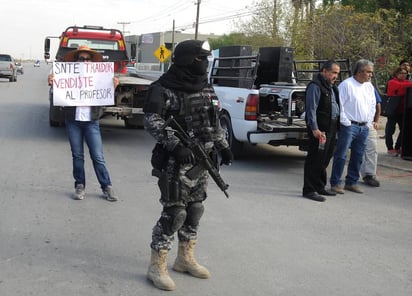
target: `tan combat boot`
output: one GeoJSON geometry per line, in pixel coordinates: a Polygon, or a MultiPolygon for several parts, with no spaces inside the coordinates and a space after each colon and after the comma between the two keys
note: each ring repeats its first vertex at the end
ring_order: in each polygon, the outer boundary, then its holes
{"type": "Polygon", "coordinates": [[[148,279],[153,282],[154,286],[160,289],[164,290],[173,291],[176,287],[174,281],[170,277],[168,273],[167,266],[167,260],[168,250],[159,250],[158,252],[152,249],[151,254],[150,264],[147,275],[148,279]]]}
{"type": "Polygon", "coordinates": [[[209,271],[203,266],[199,265],[194,256],[194,250],[196,243],[194,239],[189,241],[179,241],[178,252],[173,268],[175,271],[182,272],[187,272],[196,277],[205,279],[210,277],[209,271]]]}

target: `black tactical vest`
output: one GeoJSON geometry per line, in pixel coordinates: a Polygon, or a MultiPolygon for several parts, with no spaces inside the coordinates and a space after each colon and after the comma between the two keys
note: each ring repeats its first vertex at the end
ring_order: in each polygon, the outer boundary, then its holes
{"type": "Polygon", "coordinates": [[[172,111],[166,115],[166,118],[173,115],[178,123],[186,130],[189,136],[199,138],[202,142],[211,141],[211,136],[214,132],[218,118],[218,100],[214,92],[211,88],[204,88],[201,92],[191,93],[178,92],[176,93],[180,103],[180,110],[176,111],[172,111]]]}

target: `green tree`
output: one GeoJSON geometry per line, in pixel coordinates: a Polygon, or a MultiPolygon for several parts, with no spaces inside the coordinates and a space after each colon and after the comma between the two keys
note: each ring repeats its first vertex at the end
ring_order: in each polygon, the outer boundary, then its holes
{"type": "Polygon", "coordinates": [[[309,59],[350,58],[351,62],[362,58],[366,58],[376,63],[375,76],[378,85],[383,86],[388,76],[388,72],[396,66],[401,59],[412,57],[412,32],[407,28],[412,28],[412,15],[410,8],[412,1],[382,0],[374,0],[356,1],[345,0],[339,1],[325,0],[316,8],[315,1],[305,0],[288,1],[284,0],[257,0],[254,4],[254,14],[250,19],[237,22],[238,33],[223,36],[212,41],[214,48],[225,45],[251,45],[256,51],[259,47],[268,46],[292,46],[295,50],[295,59],[309,59]]]}
{"type": "Polygon", "coordinates": [[[357,12],[368,12],[373,13],[380,9],[388,9],[388,10],[392,9],[397,11],[404,15],[411,14],[412,12],[412,1],[398,0],[361,0],[363,1],[355,0],[342,0],[340,1],[324,1],[324,5],[327,2],[337,3],[346,6],[353,6],[357,12]]]}
{"type": "Polygon", "coordinates": [[[287,17],[287,8],[285,5],[285,0],[261,0],[253,3],[254,11],[252,16],[249,20],[245,21],[240,20],[237,22],[237,26],[244,35],[249,36],[255,36],[257,43],[264,45],[279,46],[287,42],[287,27],[286,23],[287,17]]]}

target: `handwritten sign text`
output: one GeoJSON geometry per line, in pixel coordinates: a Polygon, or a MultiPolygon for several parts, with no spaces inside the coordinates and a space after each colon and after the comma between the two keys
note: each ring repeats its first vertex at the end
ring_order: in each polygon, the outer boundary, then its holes
{"type": "Polygon", "coordinates": [[[113,83],[114,69],[114,64],[110,62],[88,63],[90,62],[53,62],[53,72],[54,76],[53,83],[53,102],[55,106],[97,106],[114,105],[114,87],[113,83]]]}

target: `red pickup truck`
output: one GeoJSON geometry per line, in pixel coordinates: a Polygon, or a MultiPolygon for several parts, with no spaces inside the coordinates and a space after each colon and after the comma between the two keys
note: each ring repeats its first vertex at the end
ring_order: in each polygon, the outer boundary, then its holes
{"type": "MultiPolygon", "coordinates": [[[[136,128],[143,125],[143,113],[142,109],[145,95],[149,86],[154,81],[138,76],[140,75],[127,73],[127,65],[130,61],[129,57],[126,50],[125,41],[122,32],[116,29],[106,29],[100,26],[70,26],[63,31],[61,35],[56,37],[50,36],[46,37],[44,45],[44,57],[46,60],[50,59],[50,38],[59,38],[59,45],[55,59],[57,61],[62,61],[65,54],[70,51],[77,49],[81,45],[86,45],[102,54],[105,62],[113,62],[116,75],[119,77],[119,85],[116,89],[115,94],[115,105],[102,107],[104,112],[103,116],[111,115],[123,120],[126,128],[136,128]]],[[[54,106],[53,99],[52,88],[49,97],[50,102],[49,115],[50,126],[60,126],[64,124],[64,116],[62,107],[54,106]]]]}

